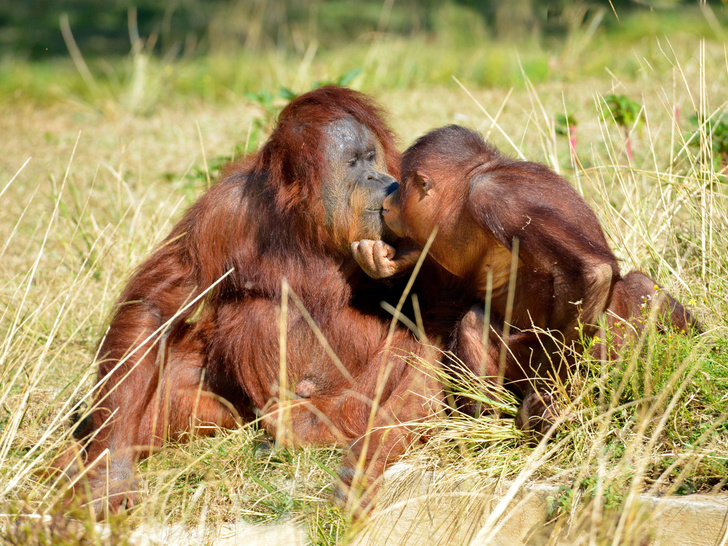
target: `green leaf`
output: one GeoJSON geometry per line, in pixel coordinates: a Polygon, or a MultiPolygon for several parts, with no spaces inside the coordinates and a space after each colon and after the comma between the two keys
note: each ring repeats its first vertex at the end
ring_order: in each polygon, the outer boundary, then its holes
{"type": "Polygon", "coordinates": [[[285,87],[281,87],[279,93],[280,97],[286,100],[290,101],[296,98],[298,94],[294,93],[291,89],[285,87]]]}
{"type": "Polygon", "coordinates": [[[610,94],[604,97],[604,101],[615,122],[623,128],[627,128],[639,121],[641,108],[641,104],[623,95],[610,94]]]}
{"type": "Polygon", "coordinates": [[[352,82],[362,71],[361,67],[356,67],[346,72],[340,76],[335,81],[336,84],[340,86],[347,86],[352,83],[352,82]]]}

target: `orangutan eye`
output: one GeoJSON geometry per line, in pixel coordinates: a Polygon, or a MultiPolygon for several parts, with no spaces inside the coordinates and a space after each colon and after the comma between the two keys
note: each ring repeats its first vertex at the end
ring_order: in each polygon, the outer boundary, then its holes
{"type": "Polygon", "coordinates": [[[375,161],[376,157],[376,150],[375,152],[374,150],[367,153],[366,159],[369,161],[375,161]]]}

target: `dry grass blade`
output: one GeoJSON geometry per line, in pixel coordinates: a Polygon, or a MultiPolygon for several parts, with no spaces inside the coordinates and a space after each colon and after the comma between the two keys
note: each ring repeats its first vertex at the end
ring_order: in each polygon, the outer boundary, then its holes
{"type": "MultiPolygon", "coordinates": [[[[718,127],[727,110],[728,58],[719,34],[720,10],[703,5],[701,19],[712,31],[702,39],[676,32],[654,39],[634,30],[646,21],[622,16],[617,29],[595,28],[603,14],[577,25],[567,47],[542,48],[523,43],[516,49],[479,33],[475,50],[464,27],[483,31],[459,2],[438,7],[438,32],[401,37],[393,29],[403,22],[397,2],[387,2],[376,12],[377,34],[333,50],[293,25],[297,53],[228,51],[231,28],[251,29],[244,39],[257,47],[264,39],[260,28],[275,6],[263,1],[252,7],[230,5],[229,20],[216,21],[210,40],[226,55],[159,59],[130,17],[134,51],[118,63],[84,59],[65,17],[61,29],[77,73],[13,66],[1,83],[3,152],[0,170],[0,529],[23,543],[64,536],[68,543],[136,540],[143,534],[181,542],[237,540],[280,523],[298,543],[376,542],[446,544],[496,540],[530,506],[536,484],[553,484],[544,521],[526,537],[541,544],[629,544],[660,536],[653,509],[640,495],[725,494],[728,481],[728,261],[728,183],[718,127]],[[446,373],[436,364],[428,369],[452,391],[490,409],[477,419],[454,411],[417,425],[426,442],[386,476],[379,506],[368,525],[355,528],[330,498],[341,454],[337,448],[273,448],[252,423],[234,431],[174,444],[139,464],[143,502],[131,513],[98,528],[83,511],[69,513],[54,505],[61,489],[35,477],[67,439],[76,404],[92,396],[94,346],[106,328],[104,320],[130,271],[168,231],[180,212],[213,182],[215,171],[239,144],[259,146],[282,98],[268,111],[242,98],[247,91],[289,89],[298,92],[354,67],[363,67],[355,85],[375,95],[390,112],[404,144],[432,127],[455,122],[483,129],[495,144],[523,158],[546,161],[574,184],[594,207],[624,272],[641,268],[698,315],[708,333],[694,339],[658,329],[649,312],[641,341],[606,365],[589,354],[579,360],[568,383],[552,385],[566,411],[550,442],[531,446],[512,422],[520,401],[508,390],[464,370],[446,373]],[[639,101],[641,122],[627,126],[633,158],[605,98],[614,92],[639,101]],[[555,132],[558,113],[578,120],[579,144],[573,148],[555,132]],[[623,32],[624,43],[611,42],[610,32],[623,32]]],[[[302,317],[339,373],[354,381],[296,295],[289,290],[285,305],[302,317]]],[[[424,317],[400,317],[401,304],[384,308],[392,315],[392,328],[408,327],[424,341],[424,317]]],[[[281,337],[280,382],[286,398],[285,336],[281,337]]],[[[285,404],[277,416],[285,430],[285,404]]],[[[285,331],[285,308],[279,318],[285,331]]]]}

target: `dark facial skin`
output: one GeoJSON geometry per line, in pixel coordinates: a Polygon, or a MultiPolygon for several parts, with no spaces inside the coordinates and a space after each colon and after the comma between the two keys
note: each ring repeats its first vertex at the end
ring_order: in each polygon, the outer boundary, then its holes
{"type": "Polygon", "coordinates": [[[331,168],[322,191],[326,223],[338,233],[348,233],[347,249],[349,243],[358,239],[381,239],[384,234],[385,228],[382,218],[382,204],[386,196],[398,186],[396,180],[387,174],[385,160],[381,145],[372,131],[367,127],[350,118],[344,118],[333,122],[326,127],[325,132],[329,139],[327,154],[331,168]]]}
{"type": "Polygon", "coordinates": [[[401,204],[400,206],[401,192],[399,186],[395,191],[388,195],[383,204],[383,218],[389,230],[399,237],[404,237],[405,235],[406,227],[401,217],[401,204]]]}

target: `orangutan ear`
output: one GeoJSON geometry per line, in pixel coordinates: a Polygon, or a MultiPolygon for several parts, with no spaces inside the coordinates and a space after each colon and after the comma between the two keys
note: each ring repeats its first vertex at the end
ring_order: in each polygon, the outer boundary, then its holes
{"type": "Polygon", "coordinates": [[[414,185],[420,189],[424,194],[428,194],[433,186],[433,180],[426,174],[420,171],[414,173],[413,179],[414,185]]]}

